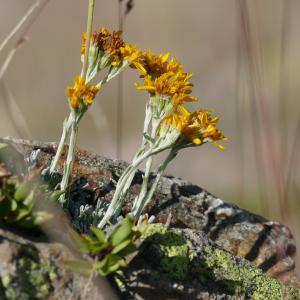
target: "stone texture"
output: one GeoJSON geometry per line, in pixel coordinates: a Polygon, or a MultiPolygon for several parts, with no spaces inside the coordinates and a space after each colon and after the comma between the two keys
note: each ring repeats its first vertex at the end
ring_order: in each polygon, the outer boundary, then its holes
{"type": "MultiPolygon", "coordinates": [[[[66,261],[72,259],[73,255],[68,248],[58,243],[36,242],[6,230],[0,229],[0,300],[26,300],[45,299],[54,300],[89,299],[93,300],[100,299],[108,299],[103,296],[103,289],[107,290],[106,284],[101,281],[95,282],[89,285],[85,293],[85,289],[87,282],[87,278],[73,272],[69,271],[65,264],[66,261]]],[[[116,299],[114,294],[109,294],[111,299],[116,299]]]]}
{"type": "MultiPolygon", "coordinates": [[[[260,268],[262,272],[254,268],[262,280],[269,277],[262,276],[263,272],[279,280],[287,286],[299,287],[299,282],[294,273],[295,264],[293,258],[296,252],[295,242],[291,233],[288,228],[281,224],[271,221],[225,202],[199,187],[178,178],[165,176],[162,179],[157,192],[152,202],[147,208],[148,213],[156,216],[158,222],[166,223],[170,219],[170,226],[181,230],[185,238],[189,239],[192,246],[195,235],[202,243],[229,254],[230,258],[239,269],[239,259],[244,267],[251,268],[251,264],[260,268]]],[[[250,292],[239,295],[235,294],[233,298],[220,282],[227,279],[213,277],[212,282],[196,280],[183,284],[170,279],[169,274],[152,265],[140,252],[132,261],[128,270],[128,278],[131,287],[134,277],[139,283],[139,289],[144,291],[138,299],[176,299],[183,299],[188,295],[197,295],[198,299],[251,299],[250,292]],[[157,298],[160,293],[163,298],[157,298]]],[[[117,180],[125,167],[126,163],[102,157],[84,150],[77,150],[73,177],[72,197],[70,204],[70,214],[73,219],[73,224],[78,219],[80,206],[89,204],[91,210],[94,210],[99,199],[107,203],[111,200],[117,180]]],[[[12,158],[8,158],[12,172],[24,172],[26,165],[22,167],[24,160],[29,158],[33,150],[39,150],[39,167],[46,166],[56,150],[56,145],[10,139],[5,138],[0,141],[8,143],[16,150],[12,158]]],[[[137,172],[123,212],[129,211],[132,198],[138,193],[143,173],[137,172]]],[[[194,244],[196,256],[202,257],[204,248],[194,244]]],[[[93,220],[85,219],[85,228],[89,227],[93,220]]],[[[62,169],[63,159],[58,168],[59,173],[62,169]]],[[[271,298],[256,298],[260,299],[273,299],[271,298]]],[[[297,294],[294,299],[299,299],[297,294]]]]}
{"type": "Polygon", "coordinates": [[[225,299],[281,300],[300,299],[300,293],[298,289],[285,287],[276,280],[267,276],[259,269],[252,266],[250,262],[243,258],[234,256],[219,247],[202,233],[191,229],[172,229],[168,230],[161,224],[153,224],[149,230],[137,256],[131,262],[128,268],[124,269],[123,290],[125,299],[225,299]]]}

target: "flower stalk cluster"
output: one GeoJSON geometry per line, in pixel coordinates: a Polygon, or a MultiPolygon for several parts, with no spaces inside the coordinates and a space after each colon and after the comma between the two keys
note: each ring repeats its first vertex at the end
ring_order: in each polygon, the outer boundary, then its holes
{"type": "MultiPolygon", "coordinates": [[[[64,121],[61,139],[55,156],[51,163],[49,170],[51,175],[54,173],[63,152],[65,143],[69,137],[69,144],[67,156],[64,168],[63,177],[60,186],[61,190],[66,190],[69,184],[69,180],[75,157],[75,153],[79,123],[86,112],[92,104],[97,94],[101,90],[102,86],[111,80],[130,66],[134,64],[137,59],[141,56],[140,50],[135,47],[123,41],[121,35],[121,31],[115,31],[111,33],[105,28],[92,32],[92,20],[94,5],[94,1],[90,0],[87,32],[83,32],[82,39],[81,53],[82,69],[81,74],[76,77],[73,86],[67,88],[67,95],[69,100],[70,112],[68,118],[64,121]],[[98,74],[107,72],[98,82],[94,83],[98,74]]],[[[67,199],[64,193],[60,199],[61,205],[67,205],[67,199]]]]}
{"type": "Polygon", "coordinates": [[[185,103],[197,101],[197,98],[191,95],[193,86],[190,80],[192,76],[191,74],[184,72],[182,65],[173,58],[169,59],[169,53],[156,55],[149,51],[142,54],[136,61],[134,66],[139,72],[144,81],[143,84],[135,84],[138,90],[149,92],[149,100],[146,105],[142,144],[140,148],[135,155],[131,163],[122,174],[117,184],[114,196],[104,216],[98,226],[102,228],[114,217],[118,216],[130,187],[136,171],[142,162],[146,161],[146,167],[142,185],[139,195],[134,200],[131,214],[137,221],[140,218],[144,208],[151,201],[159,183],[161,177],[167,166],[177,155],[180,150],[185,148],[198,146],[208,142],[212,142],[222,149],[224,148],[216,142],[225,139],[224,135],[216,126],[219,120],[219,117],[212,117],[210,111],[202,110],[191,112],[185,107],[185,103]],[[164,151],[168,152],[166,157],[157,170],[157,175],[151,184],[148,179],[153,171],[153,161],[155,155],[164,151]]]}
{"type": "MultiPolygon", "coordinates": [[[[146,105],[142,142],[131,163],[119,178],[113,198],[97,227],[102,228],[112,220],[117,218],[121,210],[138,167],[145,161],[146,167],[142,185],[139,195],[134,199],[131,215],[138,222],[145,207],[152,199],[161,177],[167,166],[177,155],[179,151],[186,148],[199,146],[211,141],[221,149],[224,148],[216,142],[226,139],[217,126],[219,117],[212,117],[211,112],[206,110],[191,112],[185,107],[186,103],[198,101],[192,94],[193,85],[191,82],[192,74],[185,72],[182,65],[168,53],[157,55],[149,51],[143,52],[138,48],[123,41],[120,31],[109,32],[105,27],[92,33],[92,27],[94,4],[94,0],[89,0],[89,10],[87,32],[82,35],[81,57],[82,65],[81,74],[76,77],[73,86],[67,88],[70,110],[70,114],[64,122],[62,136],[55,156],[50,165],[50,174],[54,172],[63,152],[65,143],[69,137],[69,144],[67,156],[64,167],[63,177],[60,186],[61,190],[65,191],[68,187],[74,161],[78,130],[80,121],[104,85],[129,67],[136,69],[144,83],[136,84],[136,88],[141,91],[146,91],[149,95],[149,99],[146,105]],[[165,158],[156,171],[156,178],[150,182],[150,176],[153,171],[153,162],[157,154],[167,151],[165,158]]],[[[64,193],[60,198],[61,204],[65,206],[69,204],[64,193]]]]}

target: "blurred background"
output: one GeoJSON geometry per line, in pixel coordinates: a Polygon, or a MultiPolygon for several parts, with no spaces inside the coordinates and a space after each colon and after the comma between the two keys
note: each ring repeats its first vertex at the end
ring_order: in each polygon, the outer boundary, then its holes
{"type": "MultiPolygon", "coordinates": [[[[182,151],[178,157],[168,168],[168,173],[188,180],[206,189],[222,199],[286,224],[291,228],[300,249],[300,223],[299,219],[300,174],[299,170],[300,136],[300,104],[298,98],[300,91],[299,77],[300,71],[300,36],[298,31],[300,23],[300,1],[294,0],[184,0],[161,0],[111,1],[96,0],[94,28],[105,26],[112,30],[123,26],[125,40],[144,49],[151,49],[157,53],[170,51],[184,66],[186,71],[193,73],[194,95],[202,100],[189,106],[194,109],[201,108],[211,109],[221,117],[220,127],[229,139],[224,143],[226,150],[222,152],[212,145],[182,151]]],[[[59,141],[63,121],[69,110],[65,91],[81,69],[80,56],[81,32],[86,29],[87,1],[77,0],[44,0],[38,16],[22,30],[27,42],[19,41],[20,33],[15,36],[0,53],[1,64],[0,79],[0,136],[15,136],[42,141],[59,141]],[[24,43],[15,52],[14,45],[24,43]]],[[[97,97],[96,102],[82,121],[79,136],[79,146],[108,157],[130,160],[140,143],[147,94],[135,90],[133,83],[140,81],[135,72],[128,70],[121,79],[117,79],[106,86],[97,97]]],[[[35,2],[34,0],[0,0],[0,45],[35,2]]]]}

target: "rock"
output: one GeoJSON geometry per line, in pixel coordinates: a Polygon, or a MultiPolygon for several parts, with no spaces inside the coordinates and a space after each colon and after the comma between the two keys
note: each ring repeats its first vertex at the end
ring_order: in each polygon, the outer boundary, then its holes
{"type": "MultiPolygon", "coordinates": [[[[131,262],[129,268],[124,270],[125,280],[130,288],[136,285],[136,289],[143,292],[136,293],[136,299],[194,299],[232,299],[252,299],[254,294],[257,299],[274,299],[267,292],[268,288],[260,291],[261,286],[256,279],[268,287],[274,286],[280,297],[288,296],[292,299],[300,299],[297,290],[289,290],[275,280],[268,278],[264,273],[279,280],[286,286],[299,287],[299,282],[294,272],[295,267],[294,256],[296,252],[295,242],[291,233],[288,228],[281,224],[271,221],[225,202],[199,187],[178,178],[165,176],[162,180],[152,202],[147,208],[148,213],[156,216],[158,222],[164,223],[170,221],[170,226],[179,230],[181,239],[188,240],[188,247],[183,243],[179,247],[182,252],[168,268],[164,269],[165,260],[162,255],[158,265],[153,265],[153,260],[147,251],[141,250],[131,262]],[[195,271],[196,279],[189,274],[190,280],[186,280],[183,270],[189,271],[191,267],[189,256],[182,255],[186,251],[192,251],[202,269],[201,261],[208,261],[210,256],[216,251],[226,258],[226,263],[216,262],[212,256],[211,267],[205,268],[205,275],[195,271]],[[231,270],[247,270],[247,277],[241,279],[220,273],[221,268],[226,269],[229,264],[231,270]],[[174,273],[172,266],[176,268],[178,262],[182,267],[178,274],[174,273]],[[228,289],[228,284],[238,288],[233,291],[228,289]],[[259,298],[259,293],[260,293],[268,298],[259,298]]],[[[82,150],[78,150],[72,176],[73,183],[69,208],[73,226],[83,232],[87,231],[91,224],[97,224],[99,207],[108,203],[112,198],[117,180],[126,166],[125,162],[113,160],[82,150]]],[[[0,143],[9,143],[15,150],[15,158],[9,160],[12,172],[24,172],[18,165],[38,151],[38,160],[39,166],[46,166],[56,150],[56,144],[31,142],[8,138],[0,139],[0,143]]],[[[124,213],[130,209],[132,200],[139,191],[143,173],[137,172],[124,209],[124,213]]],[[[62,172],[63,160],[59,163],[58,172],[62,172]]],[[[132,296],[132,292],[127,291],[128,298],[132,296]]],[[[170,254],[167,247],[166,256],[170,254]]]]}
{"type": "MultiPolygon", "coordinates": [[[[0,229],[0,300],[24,300],[47,299],[51,300],[70,299],[108,299],[103,296],[103,287],[107,294],[107,285],[103,280],[90,284],[87,288],[87,278],[68,270],[66,266],[65,262],[72,259],[73,255],[68,248],[59,243],[35,242],[15,234],[6,230],[0,229]]],[[[110,293],[109,299],[116,299],[114,295],[110,293]]]]}
{"type": "Polygon", "coordinates": [[[300,290],[293,288],[289,288],[281,284],[276,280],[267,276],[259,269],[252,266],[250,262],[243,258],[234,256],[218,247],[214,242],[208,240],[204,234],[191,229],[172,229],[168,230],[161,224],[153,224],[146,232],[144,241],[137,256],[132,260],[128,268],[124,269],[123,290],[125,299],[230,299],[250,299],[257,300],[264,299],[281,300],[300,299],[300,290]]]}

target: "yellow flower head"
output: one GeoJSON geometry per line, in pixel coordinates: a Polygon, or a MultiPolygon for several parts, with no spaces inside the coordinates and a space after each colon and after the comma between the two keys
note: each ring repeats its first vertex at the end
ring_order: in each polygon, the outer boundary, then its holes
{"type": "Polygon", "coordinates": [[[87,106],[92,104],[94,99],[96,95],[99,90],[100,89],[95,86],[89,85],[85,83],[85,81],[81,76],[77,76],[74,81],[74,85],[72,87],[68,87],[67,90],[67,94],[70,100],[70,103],[73,109],[78,109],[82,101],[87,106]]]}
{"type": "Polygon", "coordinates": [[[182,132],[184,129],[188,124],[188,119],[183,115],[177,112],[174,112],[174,113],[168,116],[164,119],[163,123],[167,125],[170,125],[177,130],[177,131],[182,132]]]}
{"type": "Polygon", "coordinates": [[[118,57],[115,57],[115,59],[113,63],[113,65],[118,65],[121,61],[125,60],[129,62],[133,66],[137,60],[141,55],[141,50],[136,47],[132,45],[125,43],[120,49],[118,55],[118,57]]]}
{"type": "Polygon", "coordinates": [[[149,92],[153,96],[156,94],[172,98],[174,105],[180,105],[184,102],[190,102],[198,99],[189,95],[192,91],[192,83],[188,81],[192,75],[187,73],[180,72],[175,74],[172,72],[168,72],[154,79],[150,76],[146,76],[144,79],[144,85],[136,85],[138,90],[145,90],[149,92]]]}
{"type": "MultiPolygon", "coordinates": [[[[112,65],[117,66],[121,61],[126,60],[131,63],[132,63],[141,57],[142,53],[138,48],[132,45],[125,43],[122,39],[122,31],[113,31],[111,34],[106,28],[102,28],[98,31],[92,33],[91,39],[91,43],[97,48],[103,52],[110,57],[112,65]]],[[[84,32],[82,36],[81,54],[85,54],[86,42],[86,32],[84,32]]]]}
{"type": "MultiPolygon", "coordinates": [[[[122,31],[113,31],[113,33],[110,33],[107,28],[102,28],[98,31],[96,31],[92,33],[91,39],[91,43],[100,50],[107,54],[109,56],[118,58],[120,50],[120,48],[124,46],[124,43],[121,37],[122,33],[122,31]]],[[[84,32],[82,36],[82,39],[81,54],[85,54],[86,42],[86,32],[84,32]]]]}
{"type": "Polygon", "coordinates": [[[199,110],[187,116],[188,121],[188,125],[182,131],[187,140],[192,142],[197,145],[199,145],[206,141],[210,141],[215,143],[219,148],[223,148],[222,146],[216,143],[216,141],[226,139],[223,134],[216,126],[219,120],[219,117],[211,117],[211,112],[204,110],[199,110]]]}
{"type": "Polygon", "coordinates": [[[183,110],[176,111],[171,115],[166,117],[163,122],[164,125],[171,125],[173,128],[182,133],[182,138],[188,142],[191,142],[196,145],[200,145],[204,143],[209,141],[215,143],[220,149],[224,148],[215,141],[227,139],[222,133],[216,126],[219,120],[219,117],[212,118],[210,111],[203,110],[197,111],[193,113],[189,113],[183,106],[183,110]]]}
{"type": "Polygon", "coordinates": [[[152,77],[158,77],[165,73],[169,73],[170,72],[174,74],[179,72],[183,72],[183,69],[181,64],[180,64],[173,58],[169,61],[168,61],[170,54],[168,52],[164,54],[156,55],[151,52],[152,51],[148,51],[145,53],[139,58],[135,67],[141,72],[142,76],[150,75],[152,77]]]}

